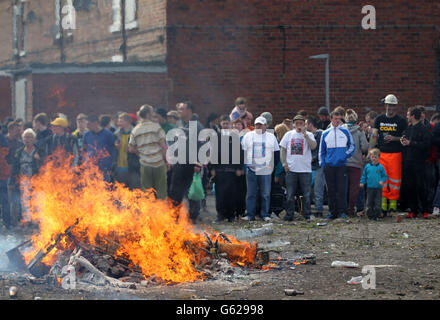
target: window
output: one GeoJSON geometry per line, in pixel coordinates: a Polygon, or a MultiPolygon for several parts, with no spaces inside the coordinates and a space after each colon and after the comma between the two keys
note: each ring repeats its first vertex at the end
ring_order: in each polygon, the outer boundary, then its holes
{"type": "Polygon", "coordinates": [[[26,55],[25,46],[26,25],[25,14],[25,10],[26,0],[15,0],[13,7],[13,28],[14,56],[18,57],[18,56],[22,57],[26,55]]]}
{"type": "MultiPolygon", "coordinates": [[[[129,30],[138,28],[138,23],[136,17],[137,9],[136,0],[125,0],[125,29],[129,30]]],[[[116,32],[121,31],[121,0],[112,0],[113,19],[113,23],[110,27],[110,32],[116,32]]]]}
{"type": "Polygon", "coordinates": [[[57,40],[61,38],[61,31],[60,24],[64,30],[66,30],[67,37],[73,37],[73,29],[75,29],[75,21],[76,17],[75,8],[73,5],[73,0],[55,0],[55,6],[54,4],[55,12],[55,23],[57,30],[55,36],[57,40]]]}

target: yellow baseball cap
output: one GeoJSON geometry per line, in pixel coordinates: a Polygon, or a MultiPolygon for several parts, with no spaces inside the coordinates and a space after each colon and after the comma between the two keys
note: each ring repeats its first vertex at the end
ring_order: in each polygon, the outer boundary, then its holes
{"type": "Polygon", "coordinates": [[[62,118],[56,118],[55,120],[51,122],[51,125],[55,126],[59,126],[65,128],[69,127],[68,126],[68,123],[66,119],[62,118]]]}

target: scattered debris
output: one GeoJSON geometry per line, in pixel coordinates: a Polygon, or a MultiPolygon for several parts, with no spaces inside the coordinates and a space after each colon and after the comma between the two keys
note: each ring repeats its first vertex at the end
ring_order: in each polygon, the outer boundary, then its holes
{"type": "Polygon", "coordinates": [[[356,276],[358,277],[353,277],[348,281],[346,282],[349,284],[358,285],[356,284],[361,284],[363,280],[363,277],[361,276],[356,276]]]}
{"type": "Polygon", "coordinates": [[[232,294],[230,293],[235,292],[248,291],[249,289],[249,287],[247,286],[238,286],[240,287],[236,287],[229,290],[226,294],[232,294]]]}
{"type": "Polygon", "coordinates": [[[304,292],[302,291],[298,291],[294,289],[285,289],[284,291],[287,296],[293,296],[300,295],[304,295],[304,292]]]}
{"type": "Polygon", "coordinates": [[[273,224],[268,224],[260,228],[258,228],[247,230],[242,229],[237,231],[235,234],[236,238],[239,240],[249,239],[273,234],[273,228],[270,226],[273,224]]]}
{"type": "Polygon", "coordinates": [[[401,267],[398,265],[366,265],[366,266],[375,268],[379,268],[394,267],[401,267]]]}
{"type": "Polygon", "coordinates": [[[11,286],[9,289],[9,296],[12,298],[16,297],[18,290],[19,289],[15,286],[11,286]]]}
{"type": "Polygon", "coordinates": [[[409,238],[409,235],[407,233],[403,233],[403,237],[405,238],[409,238]]]}
{"type": "Polygon", "coordinates": [[[290,245],[292,243],[288,241],[284,241],[278,240],[273,242],[267,243],[263,243],[259,244],[259,247],[262,248],[266,249],[273,248],[281,247],[290,245]]]}
{"type": "Polygon", "coordinates": [[[348,261],[333,261],[331,265],[331,267],[343,267],[354,268],[358,268],[359,266],[359,264],[354,262],[348,261]]]}

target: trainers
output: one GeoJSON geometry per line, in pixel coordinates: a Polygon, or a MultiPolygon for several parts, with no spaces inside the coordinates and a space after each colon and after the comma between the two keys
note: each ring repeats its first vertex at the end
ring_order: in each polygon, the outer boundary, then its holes
{"type": "Polygon", "coordinates": [[[283,217],[283,220],[286,221],[293,221],[293,217],[290,217],[286,215],[286,216],[283,217]]]}
{"type": "Polygon", "coordinates": [[[326,219],[328,220],[332,220],[337,218],[338,217],[334,215],[330,213],[330,214],[327,215],[326,219]]]}
{"type": "Polygon", "coordinates": [[[241,220],[248,221],[253,221],[256,219],[254,218],[250,218],[249,216],[245,216],[241,218],[241,220]]]}
{"type": "Polygon", "coordinates": [[[417,215],[416,214],[411,212],[412,213],[407,214],[405,217],[409,219],[413,219],[417,217],[417,215]]]}
{"type": "Polygon", "coordinates": [[[277,214],[273,213],[272,213],[270,217],[271,218],[275,220],[280,220],[281,219],[277,214]]]}
{"type": "Polygon", "coordinates": [[[439,215],[440,215],[440,208],[436,207],[433,208],[433,213],[432,214],[436,216],[439,215]]]}
{"type": "Polygon", "coordinates": [[[271,218],[269,217],[264,217],[263,220],[264,221],[266,222],[271,221],[271,218]]]}
{"type": "Polygon", "coordinates": [[[423,215],[424,220],[425,219],[428,219],[429,217],[429,213],[425,212],[423,215]]]}
{"type": "Polygon", "coordinates": [[[344,219],[348,219],[347,215],[344,213],[343,212],[340,216],[340,218],[344,219]]]}

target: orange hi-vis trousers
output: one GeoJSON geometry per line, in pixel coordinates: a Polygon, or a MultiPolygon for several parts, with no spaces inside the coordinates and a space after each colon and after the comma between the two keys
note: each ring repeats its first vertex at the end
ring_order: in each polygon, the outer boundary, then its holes
{"type": "Polygon", "coordinates": [[[402,180],[402,153],[382,153],[381,151],[379,162],[381,164],[384,166],[388,179],[386,183],[383,188],[382,197],[386,198],[390,200],[399,200],[400,191],[402,180]]]}

